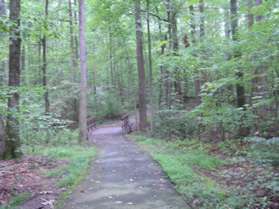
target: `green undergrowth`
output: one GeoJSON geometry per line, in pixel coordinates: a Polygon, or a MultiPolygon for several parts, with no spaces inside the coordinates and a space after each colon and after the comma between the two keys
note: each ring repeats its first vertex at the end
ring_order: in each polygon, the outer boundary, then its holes
{"type": "Polygon", "coordinates": [[[29,193],[22,193],[16,196],[11,199],[9,205],[4,206],[0,206],[0,209],[14,209],[19,205],[23,203],[31,197],[31,194],[29,193]]]}
{"type": "Polygon", "coordinates": [[[162,167],[171,180],[176,186],[179,193],[183,194],[188,203],[195,204],[191,201],[196,201],[204,200],[202,205],[206,205],[206,208],[214,208],[229,195],[225,189],[224,189],[213,180],[202,173],[208,171],[213,171],[219,167],[226,164],[225,161],[215,156],[210,155],[207,151],[208,147],[204,144],[197,141],[169,141],[148,138],[141,136],[132,136],[132,138],[151,154],[154,159],[159,162],[162,167]]]}
{"type": "Polygon", "coordinates": [[[176,186],[177,191],[183,195],[187,203],[193,207],[211,209],[220,208],[237,208],[238,202],[237,197],[232,195],[230,191],[216,182],[205,173],[212,173],[220,167],[228,163],[227,161],[223,160],[216,156],[211,155],[208,151],[210,147],[208,144],[200,142],[196,140],[172,141],[168,141],[157,139],[148,138],[143,136],[132,136],[131,138],[135,140],[142,147],[151,154],[151,155],[162,167],[171,180],[176,186]]]}
{"type": "Polygon", "coordinates": [[[66,200],[71,193],[79,184],[86,176],[92,160],[96,154],[96,149],[93,147],[87,147],[76,145],[69,146],[43,147],[36,147],[36,149],[33,149],[31,154],[35,155],[44,156],[55,160],[62,161],[61,165],[57,168],[46,173],[47,176],[52,177],[60,177],[56,185],[60,188],[64,188],[67,190],[59,196],[59,200],[57,203],[57,208],[63,208],[64,201],[66,200]]]}

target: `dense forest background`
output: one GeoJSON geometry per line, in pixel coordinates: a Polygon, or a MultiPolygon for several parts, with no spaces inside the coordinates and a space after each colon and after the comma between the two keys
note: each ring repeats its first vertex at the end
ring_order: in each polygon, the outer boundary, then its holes
{"type": "MultiPolygon", "coordinates": [[[[134,12],[134,1],[125,1],[94,0],[86,2],[86,35],[88,66],[88,115],[99,120],[121,116],[123,113],[140,109],[141,114],[140,127],[143,130],[150,126],[153,134],[168,138],[179,138],[196,137],[216,140],[255,135],[269,138],[278,135],[279,82],[278,77],[278,1],[254,1],[220,0],[208,1],[198,0],[181,1],[177,0],[155,1],[142,1],[138,8],[138,14],[134,12]],[[143,51],[142,64],[143,74],[137,75],[136,35],[134,15],[138,17],[141,43],[143,51]],[[138,97],[138,82],[140,87],[141,97],[138,97]],[[144,118],[148,108],[148,121],[144,118]]],[[[1,0],[0,9],[1,25],[1,52],[0,57],[1,75],[1,126],[7,126],[6,135],[12,135],[19,130],[9,133],[9,121],[15,120],[20,130],[15,138],[21,137],[23,141],[36,143],[37,139],[48,141],[51,135],[66,127],[74,127],[78,119],[80,73],[79,68],[78,1],[21,1],[20,26],[16,26],[7,2],[1,0]],[[20,38],[20,75],[15,83],[11,82],[13,74],[9,65],[9,39],[20,38]],[[7,110],[8,99],[20,94],[20,99],[15,106],[20,108],[20,112],[10,106],[7,110]]]]}

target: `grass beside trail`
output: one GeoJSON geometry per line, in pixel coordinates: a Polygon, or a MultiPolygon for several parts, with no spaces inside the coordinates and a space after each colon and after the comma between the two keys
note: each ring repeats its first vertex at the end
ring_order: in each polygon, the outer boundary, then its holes
{"type": "Polygon", "coordinates": [[[77,145],[70,145],[66,146],[50,147],[41,148],[36,148],[34,154],[42,156],[46,156],[52,159],[59,160],[64,160],[68,162],[64,165],[46,174],[50,177],[57,177],[62,176],[62,178],[57,182],[57,186],[61,188],[65,188],[67,190],[61,194],[59,200],[56,205],[57,208],[63,208],[64,202],[72,192],[86,176],[92,160],[96,154],[96,149],[93,147],[85,147],[77,145]]]}
{"type": "MultiPolygon", "coordinates": [[[[58,164],[57,168],[48,170],[43,175],[50,177],[57,178],[57,188],[62,188],[66,191],[60,195],[55,208],[63,208],[65,201],[71,193],[87,175],[90,166],[92,161],[96,154],[96,149],[93,147],[88,147],[77,145],[70,145],[44,146],[35,146],[31,148],[29,147],[24,147],[24,154],[30,156],[42,156],[46,157],[51,160],[57,161],[58,164]]],[[[16,196],[11,199],[9,205],[4,206],[0,206],[0,209],[14,209],[25,202],[30,198],[31,194],[27,193],[23,193],[16,196]]]]}
{"type": "Polygon", "coordinates": [[[279,145],[278,137],[271,140],[259,139],[231,140],[215,143],[208,143],[197,140],[185,140],[181,141],[177,140],[166,141],[166,140],[150,138],[138,135],[130,136],[153,157],[158,162],[174,184],[176,185],[177,191],[183,195],[186,201],[191,208],[207,209],[227,209],[231,208],[236,209],[265,208],[279,208],[279,179],[278,170],[279,160],[278,155],[279,145]]]}
{"type": "Polygon", "coordinates": [[[196,141],[169,141],[169,142],[162,140],[147,138],[143,136],[133,136],[132,138],[151,154],[154,159],[159,162],[163,169],[176,186],[178,192],[184,195],[188,203],[192,205],[194,203],[189,203],[191,201],[199,201],[200,198],[207,202],[205,204],[208,208],[212,208],[219,204],[217,202],[222,202],[228,195],[224,189],[222,188],[211,179],[205,176],[200,174],[199,170],[213,170],[226,163],[224,161],[214,156],[209,155],[207,152],[207,147],[203,144],[196,141]]]}

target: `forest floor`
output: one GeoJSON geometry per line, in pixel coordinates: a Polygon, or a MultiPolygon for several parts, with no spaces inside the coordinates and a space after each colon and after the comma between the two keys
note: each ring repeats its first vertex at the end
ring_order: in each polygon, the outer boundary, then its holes
{"type": "Polygon", "coordinates": [[[22,159],[5,161],[0,161],[0,209],[52,209],[56,206],[62,204],[69,194],[80,182],[87,175],[87,170],[93,157],[95,156],[96,152],[94,148],[87,148],[76,145],[63,146],[38,146],[23,150],[25,154],[22,159]]]}
{"type": "Polygon", "coordinates": [[[119,126],[108,126],[97,129],[92,136],[92,142],[99,148],[99,154],[94,164],[91,169],[90,174],[86,179],[71,196],[69,200],[63,208],[66,209],[87,209],[91,208],[98,209],[184,209],[188,208],[183,198],[176,191],[173,185],[163,172],[158,164],[147,154],[139,149],[135,143],[125,138],[122,134],[122,130],[119,126]]]}
{"type": "Polygon", "coordinates": [[[138,135],[133,135],[129,137],[134,140],[157,161],[176,186],[177,191],[183,195],[188,204],[191,208],[206,209],[219,209],[223,208],[244,209],[279,209],[279,167],[278,145],[274,144],[254,146],[252,143],[244,143],[240,140],[233,140],[222,142],[209,143],[198,140],[167,140],[150,138],[146,136],[138,135]]]}

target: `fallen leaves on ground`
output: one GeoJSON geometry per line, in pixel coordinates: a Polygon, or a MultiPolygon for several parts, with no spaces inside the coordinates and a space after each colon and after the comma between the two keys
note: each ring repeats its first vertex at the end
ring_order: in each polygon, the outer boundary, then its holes
{"type": "Polygon", "coordinates": [[[31,208],[53,208],[54,200],[58,195],[59,192],[55,185],[53,178],[46,177],[44,174],[48,171],[55,168],[61,164],[61,162],[56,161],[49,159],[46,157],[25,157],[18,160],[14,160],[0,161],[0,205],[3,205],[9,203],[10,199],[14,196],[21,194],[26,193],[30,194],[30,199],[33,200],[34,204],[40,204],[31,208]]]}

